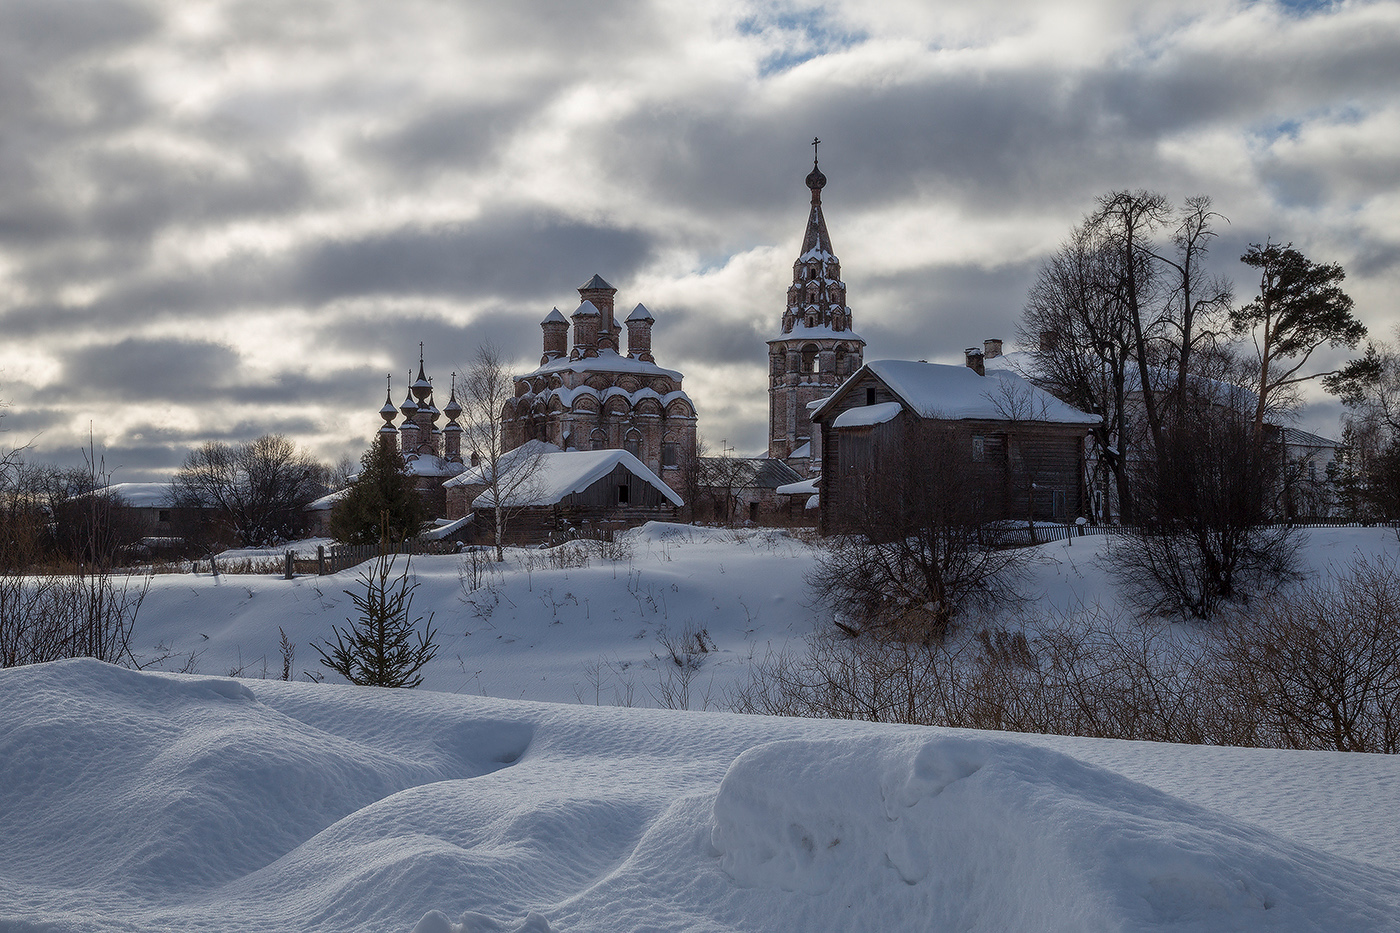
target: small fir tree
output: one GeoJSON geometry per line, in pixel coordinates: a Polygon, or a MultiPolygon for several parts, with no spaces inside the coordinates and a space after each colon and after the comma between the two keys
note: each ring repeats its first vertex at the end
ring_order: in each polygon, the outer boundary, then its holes
{"type": "Polygon", "coordinates": [[[427,517],[424,502],[414,488],[402,455],[390,445],[376,443],[361,457],[361,472],[346,494],[334,506],[330,520],[331,535],[338,541],[351,544],[373,544],[386,534],[390,540],[400,541],[416,535],[427,517]]]}
{"type": "Polygon", "coordinates": [[[411,617],[411,605],[418,582],[410,579],[411,558],[406,556],[402,572],[395,576],[393,569],[397,555],[391,552],[386,539],[381,541],[380,555],[358,576],[361,587],[358,591],[346,590],[359,613],[359,619],[347,619],[347,627],[332,626],[336,641],[312,646],[321,656],[322,664],[356,685],[413,688],[421,683],[420,670],[437,652],[432,624],[433,613],[429,613],[423,633],[416,630],[423,617],[411,617]]]}

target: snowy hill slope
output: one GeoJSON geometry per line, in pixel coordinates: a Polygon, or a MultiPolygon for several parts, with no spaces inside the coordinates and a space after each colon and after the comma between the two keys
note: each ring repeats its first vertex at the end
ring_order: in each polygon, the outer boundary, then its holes
{"type": "Polygon", "coordinates": [[[1134,930],[1397,930],[1400,842],[1390,817],[1400,784],[1400,760],[1393,757],[1187,747],[698,713],[553,705],[432,693],[134,672],[89,661],[70,661],[0,672],[0,930],[410,931],[493,930],[567,931],[1134,930]]]}

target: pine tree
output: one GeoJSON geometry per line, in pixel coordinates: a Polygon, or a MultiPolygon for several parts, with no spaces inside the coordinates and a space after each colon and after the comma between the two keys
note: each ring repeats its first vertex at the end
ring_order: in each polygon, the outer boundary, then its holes
{"type": "Polygon", "coordinates": [[[336,641],[312,646],[321,656],[322,663],[356,685],[390,687],[417,687],[422,679],[418,672],[437,652],[432,625],[432,612],[428,615],[424,633],[416,630],[423,617],[411,618],[411,604],[418,582],[410,579],[410,558],[406,557],[403,571],[396,576],[392,572],[397,555],[390,552],[387,540],[382,540],[380,553],[371,566],[360,573],[361,591],[346,590],[359,613],[359,620],[349,619],[347,628],[332,626],[336,641]]]}
{"type": "Polygon", "coordinates": [[[336,504],[330,517],[330,532],[336,540],[351,544],[374,544],[386,533],[390,540],[401,541],[417,534],[427,517],[425,505],[414,487],[401,454],[389,445],[376,443],[361,457],[361,472],[347,493],[336,504]]]}

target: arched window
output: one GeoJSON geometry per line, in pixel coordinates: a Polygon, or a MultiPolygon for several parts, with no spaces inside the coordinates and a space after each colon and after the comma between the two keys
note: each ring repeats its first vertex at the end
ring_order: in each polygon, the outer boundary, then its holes
{"type": "Polygon", "coordinates": [[[805,374],[814,374],[819,372],[819,348],[813,344],[808,344],[803,346],[801,353],[801,372],[805,374]]]}
{"type": "Polygon", "coordinates": [[[624,450],[641,460],[642,454],[642,436],[637,430],[633,429],[629,430],[624,440],[624,450]]]}

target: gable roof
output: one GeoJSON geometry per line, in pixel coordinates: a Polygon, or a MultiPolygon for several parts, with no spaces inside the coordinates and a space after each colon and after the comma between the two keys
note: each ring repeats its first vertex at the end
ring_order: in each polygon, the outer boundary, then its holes
{"type": "MultiPolygon", "coordinates": [[[[582,491],[610,474],[620,465],[635,476],[660,491],[664,497],[679,508],[684,501],[635,456],[624,450],[561,451],[551,445],[534,442],[540,445],[524,452],[525,445],[506,454],[518,454],[509,462],[526,469],[526,461],[538,456],[532,476],[517,489],[507,494],[504,504],[511,506],[531,506],[556,504],[568,496],[582,491]]],[[[443,485],[471,485],[485,483],[483,468],[478,466],[443,485]]],[[[494,507],[495,501],[489,489],[473,499],[472,508],[494,507]]],[[[511,469],[511,465],[504,465],[503,470],[511,469]]]]}
{"type": "Polygon", "coordinates": [[[965,366],[898,360],[882,360],[866,363],[812,413],[812,420],[821,421],[867,372],[885,385],[909,409],[921,417],[954,420],[1011,420],[1068,424],[1094,424],[1099,418],[1064,403],[1011,370],[991,370],[984,376],[965,366]]]}
{"type": "Polygon", "coordinates": [[[781,460],[763,457],[743,458],[715,457],[701,457],[696,459],[701,469],[702,479],[707,473],[710,477],[721,478],[728,476],[732,481],[732,488],[751,488],[774,489],[800,480],[802,476],[781,460]]]}

